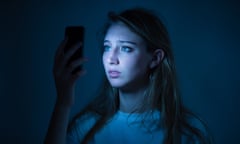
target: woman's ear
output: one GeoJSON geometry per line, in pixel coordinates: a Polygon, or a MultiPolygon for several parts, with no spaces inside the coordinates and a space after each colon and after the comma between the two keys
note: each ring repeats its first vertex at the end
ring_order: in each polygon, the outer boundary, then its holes
{"type": "Polygon", "coordinates": [[[161,64],[159,63],[163,60],[164,56],[164,51],[161,49],[156,49],[153,53],[152,57],[152,61],[150,63],[150,69],[156,68],[155,67],[159,64],[161,64]]]}

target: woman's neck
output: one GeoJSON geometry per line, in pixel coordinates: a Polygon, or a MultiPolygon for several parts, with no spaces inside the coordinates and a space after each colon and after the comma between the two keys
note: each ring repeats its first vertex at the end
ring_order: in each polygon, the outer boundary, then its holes
{"type": "Polygon", "coordinates": [[[129,113],[136,112],[138,112],[140,107],[141,107],[144,101],[144,96],[146,92],[146,88],[141,88],[143,89],[139,89],[135,91],[127,91],[119,90],[120,109],[121,111],[129,113]]]}

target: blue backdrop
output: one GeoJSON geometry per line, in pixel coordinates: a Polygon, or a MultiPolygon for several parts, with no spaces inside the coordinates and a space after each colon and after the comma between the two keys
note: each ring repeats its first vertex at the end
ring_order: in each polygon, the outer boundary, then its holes
{"type": "Polygon", "coordinates": [[[60,41],[63,39],[65,26],[70,25],[83,25],[86,27],[85,46],[84,55],[89,58],[89,62],[84,65],[88,72],[86,76],[82,77],[78,82],[76,104],[73,109],[72,115],[78,112],[95,94],[100,82],[103,71],[101,63],[101,57],[96,34],[106,19],[106,15],[109,10],[117,11],[134,6],[142,6],[153,9],[161,16],[169,31],[172,42],[183,99],[185,104],[207,121],[217,144],[236,143],[240,143],[240,138],[238,132],[240,128],[240,116],[239,107],[240,103],[239,92],[240,87],[239,40],[239,32],[240,18],[237,1],[218,1],[210,0],[206,1],[174,0],[170,1],[152,0],[89,0],[67,1],[39,0],[32,1],[28,0],[22,1],[10,0],[6,2],[0,2],[0,44],[1,49],[0,56],[1,71],[0,76],[0,113],[1,117],[0,122],[0,143],[38,144],[42,143],[47,130],[48,124],[56,97],[52,71],[54,53],[60,41]]]}

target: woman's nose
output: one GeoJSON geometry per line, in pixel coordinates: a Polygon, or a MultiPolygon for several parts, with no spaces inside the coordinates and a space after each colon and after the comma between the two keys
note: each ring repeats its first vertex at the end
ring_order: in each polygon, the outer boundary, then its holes
{"type": "Polygon", "coordinates": [[[119,64],[118,53],[117,51],[112,51],[109,56],[109,61],[108,59],[109,63],[110,64],[119,64]]]}

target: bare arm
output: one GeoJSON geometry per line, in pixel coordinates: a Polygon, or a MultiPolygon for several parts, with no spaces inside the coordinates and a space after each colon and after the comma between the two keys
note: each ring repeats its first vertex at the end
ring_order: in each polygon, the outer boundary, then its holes
{"type": "Polygon", "coordinates": [[[47,132],[44,143],[47,144],[66,144],[67,129],[69,121],[69,117],[74,100],[75,95],[74,92],[76,81],[84,72],[83,70],[78,71],[78,72],[73,74],[72,72],[79,66],[83,63],[84,59],[82,58],[75,60],[69,65],[68,66],[68,62],[70,58],[77,50],[80,44],[77,44],[71,48],[68,52],[64,53],[64,48],[67,40],[64,40],[60,45],[56,52],[54,65],[53,70],[53,71],[55,82],[57,93],[57,98],[52,115],[47,132]]]}
{"type": "Polygon", "coordinates": [[[66,142],[67,129],[69,120],[69,117],[71,109],[67,107],[61,106],[63,105],[58,102],[56,102],[52,115],[52,117],[49,126],[47,134],[45,140],[44,144],[65,144],[66,142]]]}

